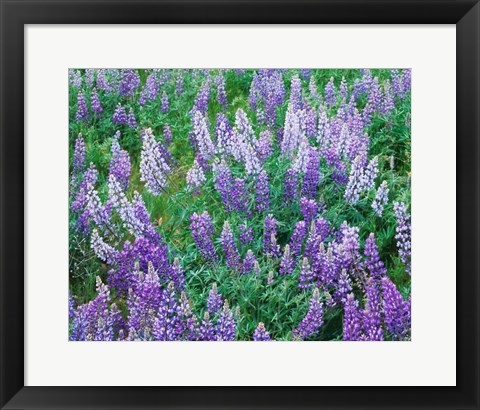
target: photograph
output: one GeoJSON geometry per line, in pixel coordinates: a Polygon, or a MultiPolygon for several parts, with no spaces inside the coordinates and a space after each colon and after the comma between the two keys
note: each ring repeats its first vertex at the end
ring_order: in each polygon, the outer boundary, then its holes
{"type": "Polygon", "coordinates": [[[68,170],[68,231],[69,245],[68,288],[68,341],[412,341],[411,174],[411,94],[413,70],[407,68],[80,68],[64,69],[68,89],[68,170]]]}

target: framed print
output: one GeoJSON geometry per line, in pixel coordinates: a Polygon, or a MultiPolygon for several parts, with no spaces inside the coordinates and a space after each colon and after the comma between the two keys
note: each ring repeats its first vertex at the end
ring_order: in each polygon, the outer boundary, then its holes
{"type": "Polygon", "coordinates": [[[2,317],[1,406],[6,409],[29,408],[427,408],[478,409],[478,240],[479,36],[480,7],[476,1],[408,2],[224,2],[20,2],[2,1],[1,242],[2,317]]]}

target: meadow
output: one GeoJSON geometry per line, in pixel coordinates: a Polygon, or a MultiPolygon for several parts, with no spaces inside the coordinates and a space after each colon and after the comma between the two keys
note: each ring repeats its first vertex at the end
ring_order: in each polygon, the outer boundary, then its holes
{"type": "Polygon", "coordinates": [[[411,341],[411,96],[411,71],[407,69],[69,69],[69,315],[68,338],[73,341],[411,341]]]}

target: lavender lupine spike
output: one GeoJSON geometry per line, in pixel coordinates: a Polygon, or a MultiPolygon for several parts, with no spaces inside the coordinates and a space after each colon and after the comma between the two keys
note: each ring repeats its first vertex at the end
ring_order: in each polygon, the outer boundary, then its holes
{"type": "MultiPolygon", "coordinates": [[[[334,296],[336,301],[340,302],[344,304],[346,303],[348,298],[348,294],[352,291],[352,287],[350,277],[349,277],[346,269],[342,269],[338,279],[334,296]]],[[[335,261],[338,267],[339,261],[335,261]]]]}
{"type": "Polygon", "coordinates": [[[235,197],[233,196],[234,182],[231,171],[230,170],[226,163],[222,160],[219,164],[214,167],[214,184],[216,190],[220,195],[222,199],[222,202],[227,212],[231,211],[235,209],[235,197]]]}
{"type": "Polygon", "coordinates": [[[225,254],[226,262],[227,267],[232,268],[230,269],[238,270],[240,266],[240,256],[233,236],[233,232],[228,221],[225,221],[221,235],[221,239],[222,249],[225,254]]]}
{"type": "Polygon", "coordinates": [[[73,168],[72,173],[75,174],[82,173],[85,169],[86,164],[85,163],[85,154],[86,156],[85,147],[85,142],[81,133],[77,137],[75,141],[75,146],[73,160],[73,168]]]}
{"type": "Polygon", "coordinates": [[[245,224],[241,224],[239,227],[240,235],[240,243],[243,247],[244,246],[251,243],[253,240],[253,231],[251,227],[249,227],[245,224]]]}
{"type": "Polygon", "coordinates": [[[311,223],[316,217],[318,210],[318,205],[315,200],[302,197],[299,204],[301,213],[302,213],[305,222],[308,227],[311,223]]]}
{"type": "Polygon", "coordinates": [[[375,158],[371,159],[367,166],[361,179],[361,189],[364,190],[368,190],[372,189],[375,185],[375,179],[378,173],[378,157],[373,157],[375,158]]]}
{"type": "Polygon", "coordinates": [[[301,140],[303,136],[303,132],[301,128],[300,118],[297,112],[296,113],[290,104],[286,114],[282,141],[280,145],[281,153],[285,155],[289,158],[292,158],[293,154],[297,150],[301,140]]]}
{"type": "Polygon", "coordinates": [[[235,178],[231,192],[231,195],[233,203],[233,208],[237,210],[241,214],[243,214],[248,217],[249,214],[248,207],[247,189],[246,186],[245,179],[241,178],[235,178]]]}
{"type": "Polygon", "coordinates": [[[129,180],[131,172],[131,164],[129,155],[127,151],[121,149],[120,145],[117,139],[113,140],[111,149],[112,155],[110,162],[110,167],[109,174],[114,176],[121,185],[124,190],[127,190],[129,184],[129,180]]]}
{"type": "Polygon", "coordinates": [[[285,245],[284,251],[280,264],[279,273],[283,275],[290,274],[292,273],[295,267],[295,261],[292,255],[290,249],[290,248],[289,244],[285,245]]]}
{"type": "Polygon", "coordinates": [[[292,169],[287,169],[284,184],[284,198],[287,204],[291,204],[296,202],[299,194],[298,183],[298,174],[292,169]]]}
{"type": "Polygon", "coordinates": [[[256,143],[256,149],[257,155],[261,163],[263,164],[267,158],[271,156],[273,152],[272,139],[272,133],[268,130],[264,130],[266,131],[261,132],[258,139],[256,143]]]}
{"type": "Polygon", "coordinates": [[[218,102],[224,109],[228,108],[228,101],[226,92],[225,87],[225,79],[224,77],[221,73],[220,75],[216,77],[217,89],[217,96],[218,102]]]}
{"type": "Polygon", "coordinates": [[[366,266],[371,276],[377,284],[379,283],[381,278],[386,275],[386,270],[383,263],[379,257],[378,248],[376,243],[375,236],[372,232],[366,240],[365,247],[365,260],[366,266]]]}
{"type": "Polygon", "coordinates": [[[89,115],[86,100],[82,91],[78,93],[77,102],[77,109],[75,117],[76,120],[79,121],[87,119],[89,115]]]}
{"type": "Polygon", "coordinates": [[[179,319],[180,308],[177,302],[173,283],[168,285],[166,290],[162,292],[162,295],[159,302],[158,313],[157,317],[154,320],[152,334],[154,340],[161,341],[172,341],[177,339],[179,335],[177,330],[178,328],[180,317],[179,319]]]}
{"type": "Polygon", "coordinates": [[[69,69],[69,73],[68,71],[70,83],[72,86],[72,87],[80,89],[82,86],[82,76],[80,71],[78,70],[69,69]]]}
{"type": "Polygon", "coordinates": [[[230,309],[227,301],[225,301],[223,307],[216,324],[216,336],[218,341],[234,341],[235,336],[236,325],[233,316],[233,314],[230,309]]]}
{"type": "Polygon", "coordinates": [[[208,104],[210,96],[210,83],[207,79],[201,86],[195,99],[194,104],[193,111],[198,111],[203,114],[206,114],[208,110],[208,104]]]}
{"type": "Polygon", "coordinates": [[[297,111],[302,109],[303,103],[302,94],[302,90],[300,78],[296,74],[293,78],[292,76],[291,84],[291,88],[290,99],[289,103],[291,106],[293,111],[297,111]]]}
{"type": "Polygon", "coordinates": [[[149,74],[146,80],[144,88],[142,90],[140,97],[138,101],[139,105],[144,105],[148,101],[154,101],[156,98],[160,90],[160,86],[158,78],[158,74],[157,70],[153,70],[153,72],[149,74]]]}
{"type": "Polygon", "coordinates": [[[190,218],[191,223],[190,226],[194,240],[199,251],[202,256],[207,260],[216,261],[218,258],[216,254],[214,246],[211,238],[214,232],[214,230],[209,212],[205,211],[201,214],[194,213],[190,218]]]}
{"type": "Polygon", "coordinates": [[[175,92],[178,96],[179,95],[183,94],[184,90],[184,78],[182,70],[179,70],[176,77],[175,88],[175,92]]]}
{"type": "Polygon", "coordinates": [[[397,248],[402,261],[405,264],[406,270],[410,275],[411,273],[411,228],[410,215],[407,211],[405,203],[401,202],[394,202],[394,210],[397,222],[396,233],[395,238],[397,241],[397,248]]]}
{"type": "Polygon", "coordinates": [[[346,81],[344,77],[342,77],[341,83],[340,85],[339,94],[342,99],[347,99],[348,97],[348,86],[346,81]]]}
{"type": "Polygon", "coordinates": [[[253,340],[256,341],[271,341],[270,333],[266,330],[264,323],[260,322],[257,327],[253,334],[253,340]]]}
{"type": "Polygon", "coordinates": [[[256,266],[258,263],[254,253],[249,249],[246,254],[242,267],[241,273],[244,274],[249,274],[256,271],[256,266]]]}
{"type": "Polygon", "coordinates": [[[345,190],[344,197],[350,204],[356,204],[360,198],[360,194],[363,188],[363,171],[362,160],[360,156],[357,156],[352,164],[350,173],[347,185],[345,190]]]}
{"type": "Polygon", "coordinates": [[[304,318],[298,326],[293,332],[294,336],[302,340],[306,339],[317,334],[321,328],[324,322],[323,317],[323,305],[320,299],[320,293],[318,288],[315,288],[313,292],[312,298],[310,300],[309,310],[304,318]]]}
{"type": "Polygon", "coordinates": [[[388,202],[388,197],[389,189],[386,181],[383,181],[380,185],[376,193],[374,201],[372,203],[372,207],[378,216],[381,217],[383,213],[384,207],[388,202]]]}
{"type": "Polygon", "coordinates": [[[215,153],[215,149],[207,126],[207,122],[205,118],[200,111],[195,111],[193,115],[193,134],[198,147],[201,154],[206,160],[210,159],[215,153]]]}
{"type": "Polygon", "coordinates": [[[204,341],[215,341],[216,339],[214,327],[210,318],[209,312],[205,312],[204,317],[201,323],[199,330],[199,340],[204,341]]]}
{"type": "Polygon", "coordinates": [[[112,208],[112,203],[108,200],[104,206],[101,202],[97,192],[92,184],[87,184],[87,201],[85,211],[90,219],[94,222],[97,227],[102,228],[109,228],[111,231],[111,225],[110,221],[112,208]]]}
{"type": "Polygon", "coordinates": [[[280,248],[276,241],[277,227],[277,220],[270,213],[265,219],[264,223],[264,227],[263,250],[264,254],[272,258],[276,258],[281,257],[280,248]]]}
{"type": "Polygon", "coordinates": [[[384,336],[382,326],[382,306],[380,294],[377,284],[373,278],[369,278],[366,287],[366,306],[362,313],[363,340],[372,341],[384,341],[384,336]]]}
{"type": "Polygon", "coordinates": [[[314,100],[319,100],[319,96],[318,89],[313,76],[311,76],[309,81],[309,85],[308,87],[310,94],[311,98],[314,100]]]}
{"type": "Polygon", "coordinates": [[[137,122],[134,113],[133,108],[130,108],[127,118],[127,123],[130,128],[135,129],[137,126],[137,122]]]}
{"type": "Polygon", "coordinates": [[[270,209],[270,199],[269,182],[267,174],[264,169],[257,177],[256,188],[256,206],[257,210],[261,212],[270,209]]]}
{"type": "Polygon", "coordinates": [[[118,87],[118,91],[119,95],[126,97],[130,97],[134,95],[136,89],[140,87],[140,76],[136,70],[128,69],[122,69],[121,72],[122,79],[121,80],[118,87]]]}
{"type": "Polygon", "coordinates": [[[234,137],[233,129],[225,115],[222,113],[217,114],[215,134],[216,138],[216,152],[220,154],[230,154],[232,151],[232,145],[235,144],[234,137]]]}
{"type": "Polygon", "coordinates": [[[201,186],[202,185],[206,182],[206,178],[202,168],[196,159],[195,158],[193,166],[191,167],[187,173],[186,178],[187,184],[189,188],[190,189],[194,189],[201,186]]]}
{"type": "Polygon", "coordinates": [[[307,165],[302,188],[302,196],[311,199],[315,199],[317,195],[317,190],[318,184],[320,180],[320,173],[319,169],[320,165],[320,159],[318,151],[314,149],[309,150],[308,159],[307,165]]]}
{"type": "Polygon", "coordinates": [[[383,311],[386,328],[394,340],[409,340],[411,329],[411,320],[410,301],[405,301],[393,282],[386,276],[383,277],[381,282],[383,299],[383,311]]]}
{"type": "Polygon", "coordinates": [[[159,195],[167,188],[167,176],[170,172],[170,168],[164,157],[162,148],[159,142],[156,141],[151,129],[148,128],[142,131],[142,148],[140,165],[141,181],[146,182],[145,186],[149,192],[155,195],[159,195]]]}
{"type": "Polygon", "coordinates": [[[356,341],[360,340],[361,334],[361,316],[358,307],[358,301],[355,300],[353,293],[349,293],[346,298],[344,306],[343,336],[343,341],[356,341]]]}
{"type": "Polygon", "coordinates": [[[91,111],[97,114],[98,114],[102,113],[103,109],[99,98],[98,93],[96,88],[93,88],[90,99],[91,101],[91,111]]]}
{"type": "Polygon", "coordinates": [[[312,287],[313,281],[314,278],[312,269],[308,260],[308,258],[304,257],[301,263],[300,267],[300,271],[299,282],[298,287],[302,289],[309,289],[312,287]]]}
{"type": "Polygon", "coordinates": [[[169,124],[168,123],[164,125],[163,132],[163,141],[165,145],[166,146],[170,145],[170,144],[172,141],[172,132],[169,124]]]}
{"type": "Polygon", "coordinates": [[[165,91],[163,91],[161,99],[161,112],[166,113],[169,111],[169,102],[168,97],[165,91]]]}
{"type": "Polygon", "coordinates": [[[118,103],[114,111],[113,117],[112,118],[112,122],[117,125],[123,125],[127,124],[128,120],[127,115],[125,109],[121,104],[122,103],[118,103]]]}
{"type": "Polygon", "coordinates": [[[335,105],[337,101],[336,90],[333,77],[331,77],[325,88],[325,101],[329,107],[331,107],[335,105]]]}
{"type": "Polygon", "coordinates": [[[223,301],[222,294],[219,293],[218,290],[216,283],[213,283],[211,291],[210,289],[209,296],[207,302],[207,307],[208,311],[210,314],[214,314],[219,311],[222,307],[223,305],[223,301]]]}
{"type": "Polygon", "coordinates": [[[294,231],[290,239],[290,243],[289,245],[291,252],[295,257],[299,257],[301,254],[301,252],[306,235],[306,228],[307,226],[305,221],[298,221],[295,225],[294,231]]]}
{"type": "Polygon", "coordinates": [[[99,259],[100,259],[108,264],[114,264],[118,256],[118,251],[103,241],[103,240],[98,233],[97,229],[93,229],[91,239],[91,247],[99,259]]]}

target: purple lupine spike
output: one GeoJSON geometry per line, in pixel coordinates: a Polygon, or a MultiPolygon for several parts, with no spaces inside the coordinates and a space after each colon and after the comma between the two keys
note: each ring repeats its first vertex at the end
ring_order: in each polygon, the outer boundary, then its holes
{"type": "Polygon", "coordinates": [[[292,167],[293,170],[299,173],[306,173],[310,152],[315,149],[311,147],[309,142],[305,135],[302,134],[296,155],[293,162],[292,167]]]}
{"type": "MultiPolygon", "coordinates": [[[[348,294],[352,291],[352,287],[350,277],[349,277],[346,269],[342,269],[342,270],[338,278],[337,284],[334,296],[335,300],[344,304],[346,303],[348,298],[348,294]]],[[[337,266],[340,263],[336,260],[337,266]]]]}
{"type": "Polygon", "coordinates": [[[411,274],[411,229],[410,214],[407,213],[407,209],[405,203],[401,202],[394,202],[394,210],[397,222],[395,239],[397,240],[397,248],[401,259],[405,266],[408,273],[411,274]]]}
{"type": "Polygon", "coordinates": [[[77,109],[75,117],[76,120],[79,121],[87,119],[89,115],[86,100],[82,91],[78,93],[77,102],[77,109]]]}
{"type": "Polygon", "coordinates": [[[370,234],[366,241],[365,246],[365,262],[371,277],[373,278],[376,283],[378,283],[382,277],[386,275],[386,270],[383,263],[380,259],[376,242],[374,233],[370,233],[370,234]]]}
{"type": "Polygon", "coordinates": [[[292,169],[287,169],[284,184],[284,198],[287,204],[291,204],[296,202],[299,193],[298,186],[298,176],[296,172],[292,169]]]}
{"type": "Polygon", "coordinates": [[[121,80],[118,86],[118,94],[125,97],[132,97],[134,94],[136,89],[140,87],[140,77],[137,71],[132,69],[121,69],[121,80]]]}
{"type": "Polygon", "coordinates": [[[172,267],[172,278],[171,276],[172,281],[178,289],[183,290],[185,285],[185,276],[184,271],[180,263],[178,258],[174,258],[174,261],[172,267]]]}
{"type": "Polygon", "coordinates": [[[170,145],[172,141],[172,134],[171,129],[169,124],[168,123],[164,125],[163,132],[163,141],[165,145],[166,146],[170,145]]]}
{"type": "Polygon", "coordinates": [[[318,184],[320,180],[320,159],[318,151],[315,149],[310,149],[308,156],[308,160],[302,188],[302,196],[308,199],[315,199],[317,194],[317,190],[318,184]]]}
{"type": "Polygon", "coordinates": [[[408,340],[410,336],[411,326],[410,301],[405,301],[393,282],[386,276],[384,276],[381,281],[382,288],[384,321],[385,321],[386,328],[394,340],[408,340]]]}
{"type": "Polygon", "coordinates": [[[70,84],[72,85],[72,87],[80,89],[82,86],[82,75],[80,71],[78,70],[69,69],[68,71],[70,84]]]}
{"type": "Polygon", "coordinates": [[[321,328],[324,322],[323,317],[323,305],[320,299],[320,293],[317,287],[313,292],[312,298],[310,300],[309,310],[304,318],[298,326],[293,332],[294,336],[302,340],[304,340],[312,336],[317,335],[321,328]]]}
{"type": "Polygon", "coordinates": [[[293,110],[292,105],[289,105],[288,109],[286,114],[282,140],[280,145],[281,153],[287,156],[288,158],[292,158],[293,154],[297,150],[301,140],[303,133],[301,127],[300,119],[299,114],[293,110]]]}
{"type": "Polygon", "coordinates": [[[315,222],[316,232],[319,237],[319,239],[322,243],[327,237],[329,232],[329,224],[324,218],[320,217],[319,218],[315,220],[315,222]]]}
{"type": "Polygon", "coordinates": [[[300,69],[300,75],[301,75],[303,79],[307,79],[307,80],[309,79],[311,75],[311,71],[313,71],[310,69],[300,69]]]}
{"type": "Polygon", "coordinates": [[[124,107],[122,107],[121,103],[118,103],[114,111],[113,117],[112,118],[112,122],[117,125],[122,125],[127,124],[128,120],[126,112],[124,107]]]}
{"type": "Polygon", "coordinates": [[[219,311],[222,307],[223,305],[223,301],[222,294],[219,293],[218,290],[216,283],[212,284],[212,288],[209,293],[209,297],[207,301],[207,307],[208,311],[210,314],[214,314],[219,311]]]}
{"type": "Polygon", "coordinates": [[[389,191],[386,180],[385,182],[384,180],[380,185],[376,193],[374,201],[372,203],[372,207],[378,216],[381,217],[383,213],[384,206],[388,203],[388,195],[389,191]]]}
{"type": "Polygon", "coordinates": [[[188,340],[193,341],[197,340],[199,335],[198,330],[197,318],[193,315],[188,297],[184,291],[181,291],[180,299],[178,303],[177,318],[175,325],[175,340],[188,340]]]}
{"type": "Polygon", "coordinates": [[[215,148],[211,139],[210,134],[208,130],[206,118],[202,114],[200,111],[195,111],[193,114],[193,136],[195,141],[202,156],[207,160],[211,158],[215,153],[215,148]]]}
{"type": "Polygon", "coordinates": [[[264,254],[269,257],[273,258],[277,258],[281,256],[280,248],[276,241],[277,227],[277,221],[272,214],[268,214],[265,219],[264,224],[263,250],[264,254]]]}
{"type": "Polygon", "coordinates": [[[75,141],[75,146],[73,160],[73,168],[72,173],[82,173],[85,169],[86,164],[85,161],[85,157],[86,153],[85,148],[85,142],[81,133],[77,137],[75,141]]]}
{"type": "Polygon", "coordinates": [[[214,185],[216,190],[221,196],[223,205],[224,205],[227,212],[231,211],[235,209],[234,198],[232,195],[234,182],[231,172],[226,163],[222,160],[219,165],[214,165],[214,185]]]}
{"type": "Polygon", "coordinates": [[[167,188],[167,176],[171,171],[165,157],[163,147],[160,142],[157,142],[150,128],[142,130],[142,148],[140,165],[141,181],[146,182],[145,186],[148,191],[154,195],[159,195],[167,188]]]}
{"type": "Polygon", "coordinates": [[[160,90],[160,86],[158,78],[158,70],[153,70],[148,76],[146,80],[145,85],[142,90],[140,97],[138,101],[139,105],[144,105],[148,101],[155,101],[160,90]]]}
{"type": "Polygon", "coordinates": [[[230,309],[227,301],[225,301],[216,324],[216,336],[218,341],[234,341],[235,336],[236,325],[233,316],[233,314],[230,309]]]}
{"type": "Polygon", "coordinates": [[[303,245],[306,235],[306,225],[305,221],[298,221],[295,225],[294,231],[290,239],[289,247],[291,252],[294,257],[300,257],[303,245]]]}
{"type": "Polygon", "coordinates": [[[127,123],[130,128],[134,129],[137,127],[137,123],[133,110],[133,108],[130,108],[129,113],[127,117],[127,123]]]}
{"type": "Polygon", "coordinates": [[[356,341],[360,340],[361,332],[361,317],[360,313],[358,309],[358,301],[355,300],[353,293],[349,293],[346,297],[346,300],[344,304],[343,336],[343,341],[356,341]]]}
{"type": "Polygon", "coordinates": [[[334,83],[334,79],[332,76],[329,81],[325,87],[324,94],[325,92],[325,100],[326,104],[330,107],[334,106],[337,102],[336,89],[334,83]]]}
{"type": "Polygon", "coordinates": [[[381,106],[381,112],[386,115],[389,115],[395,108],[395,102],[394,93],[390,82],[385,80],[384,87],[383,100],[381,106]]]}
{"type": "Polygon", "coordinates": [[[289,104],[290,104],[292,108],[295,112],[302,109],[303,104],[302,91],[301,83],[300,78],[296,74],[291,80],[291,88],[289,104]]]}
{"type": "Polygon", "coordinates": [[[206,182],[206,178],[204,174],[203,170],[196,158],[193,165],[187,173],[186,177],[187,185],[190,189],[194,189],[201,186],[202,185],[206,182]]]}
{"type": "Polygon", "coordinates": [[[339,93],[339,94],[341,98],[346,100],[348,97],[348,93],[349,93],[348,89],[348,85],[344,77],[343,76],[340,84],[339,93]]]}
{"type": "Polygon", "coordinates": [[[253,340],[256,341],[271,341],[270,333],[266,330],[264,323],[260,322],[257,327],[253,334],[253,340]]]}
{"type": "Polygon", "coordinates": [[[228,267],[237,271],[240,267],[240,256],[233,236],[233,232],[228,221],[225,221],[221,235],[221,239],[222,249],[225,254],[227,268],[228,267]]]}
{"type": "Polygon", "coordinates": [[[364,190],[368,190],[372,189],[375,185],[375,180],[378,173],[378,157],[374,157],[374,158],[370,160],[370,161],[366,167],[363,175],[361,179],[361,189],[364,190]]]}
{"type": "Polygon", "coordinates": [[[89,219],[93,221],[98,228],[107,228],[111,231],[111,225],[110,221],[112,209],[112,203],[108,200],[105,205],[102,205],[97,191],[95,190],[93,185],[89,184],[87,187],[87,194],[86,196],[87,200],[85,208],[85,212],[87,213],[89,219]]]}
{"type": "Polygon", "coordinates": [[[201,214],[194,213],[190,218],[191,223],[190,228],[192,232],[192,236],[201,255],[206,259],[212,261],[216,261],[218,258],[216,254],[214,246],[211,238],[214,232],[214,230],[209,212],[205,211],[201,214]]]}
{"type": "Polygon", "coordinates": [[[175,86],[175,92],[178,96],[179,95],[183,94],[184,90],[184,78],[182,70],[179,70],[176,77],[175,86]]]}
{"type": "Polygon", "coordinates": [[[198,111],[203,114],[206,114],[208,110],[208,104],[210,96],[210,83],[207,79],[201,86],[195,99],[194,104],[193,111],[198,111]]]}
{"type": "Polygon", "coordinates": [[[99,259],[109,264],[114,264],[118,256],[118,251],[103,241],[98,232],[96,228],[92,230],[91,243],[91,247],[92,249],[99,259]]]}
{"type": "Polygon", "coordinates": [[[301,213],[302,213],[305,222],[308,227],[311,223],[316,217],[318,210],[318,205],[315,200],[302,197],[299,204],[301,213]]]}
{"type": "Polygon", "coordinates": [[[305,130],[307,137],[311,138],[315,138],[317,135],[317,115],[316,110],[311,107],[310,106],[306,112],[305,129],[305,130]]]}
{"type": "Polygon", "coordinates": [[[403,94],[404,96],[408,94],[411,88],[411,69],[403,69],[402,72],[402,78],[403,94]]]}
{"type": "Polygon", "coordinates": [[[318,101],[320,100],[320,96],[318,92],[318,89],[313,76],[311,76],[309,81],[309,85],[308,88],[310,93],[310,97],[314,100],[318,101]]]}
{"type": "Polygon", "coordinates": [[[268,158],[273,154],[272,137],[271,131],[267,130],[260,133],[258,139],[256,143],[256,149],[257,155],[261,163],[263,164],[267,158],[268,158]]]}
{"type": "Polygon", "coordinates": [[[96,87],[95,89],[94,87],[91,93],[91,99],[90,97],[91,103],[91,111],[97,114],[103,113],[102,112],[103,110],[98,94],[96,87]]]}
{"type": "Polygon", "coordinates": [[[269,182],[267,174],[264,169],[257,177],[256,188],[256,206],[257,210],[261,212],[270,209],[270,199],[269,182]]]}
{"type": "Polygon", "coordinates": [[[90,185],[94,186],[98,179],[98,172],[95,167],[91,162],[89,168],[85,171],[82,182],[79,184],[77,192],[75,193],[75,197],[71,205],[72,212],[77,213],[83,210],[87,202],[87,198],[88,186],[90,185]]]}
{"type": "Polygon", "coordinates": [[[267,285],[269,286],[273,284],[275,279],[274,278],[274,273],[275,272],[271,271],[268,273],[267,280],[267,285]]]}
{"type": "Polygon", "coordinates": [[[199,330],[199,340],[202,341],[214,341],[216,340],[214,328],[208,312],[205,312],[204,317],[201,323],[199,330]]]}
{"type": "Polygon", "coordinates": [[[226,85],[224,76],[221,74],[216,77],[215,82],[217,86],[217,95],[218,103],[225,109],[229,108],[228,107],[228,101],[226,92],[225,87],[226,85]]]}
{"type": "Polygon", "coordinates": [[[247,226],[247,224],[242,224],[239,226],[240,236],[239,234],[240,239],[240,243],[243,247],[244,246],[251,243],[252,242],[254,238],[253,236],[253,232],[252,228],[247,226]]]}
{"type": "Polygon", "coordinates": [[[313,221],[310,223],[310,227],[306,243],[305,248],[304,256],[308,258],[309,259],[313,260],[316,253],[317,253],[319,244],[320,244],[321,240],[320,236],[317,233],[316,225],[313,221]]]}
{"type": "Polygon", "coordinates": [[[179,316],[180,308],[176,300],[175,288],[174,287],[172,282],[163,293],[159,301],[158,314],[154,320],[152,332],[153,339],[159,341],[172,341],[177,339],[178,335],[179,316]]]}
{"type": "Polygon", "coordinates": [[[295,261],[292,255],[290,249],[290,248],[289,244],[285,245],[284,251],[280,264],[279,273],[283,275],[290,274],[292,273],[295,267],[295,261]]]}
{"type": "Polygon", "coordinates": [[[165,91],[163,91],[161,99],[161,112],[166,113],[169,111],[169,102],[168,97],[165,91]]]}
{"type": "Polygon", "coordinates": [[[248,211],[248,205],[247,190],[245,180],[242,178],[235,178],[230,194],[232,199],[234,209],[236,209],[239,213],[244,214],[248,216],[249,212],[248,211]]]}
{"type": "Polygon", "coordinates": [[[355,204],[359,201],[361,192],[363,188],[363,180],[362,182],[363,174],[362,158],[358,155],[353,162],[351,168],[350,173],[344,195],[344,198],[351,204],[355,204]]]}
{"type": "Polygon", "coordinates": [[[258,264],[257,260],[254,253],[249,249],[246,254],[242,267],[241,272],[243,274],[249,274],[256,271],[256,264],[258,264]]]}
{"type": "Polygon", "coordinates": [[[109,175],[113,175],[116,179],[121,185],[124,190],[127,190],[129,184],[129,180],[131,172],[131,164],[129,155],[127,151],[121,149],[120,144],[116,138],[112,143],[111,151],[112,155],[110,162],[110,166],[109,175]]]}
{"type": "Polygon", "coordinates": [[[300,271],[299,282],[298,287],[301,289],[310,289],[312,286],[314,277],[313,276],[313,272],[307,257],[304,257],[301,263],[300,267],[300,271]]]}
{"type": "Polygon", "coordinates": [[[225,115],[222,113],[217,113],[215,134],[216,138],[216,152],[220,154],[230,154],[232,151],[232,144],[234,144],[234,136],[233,129],[225,115]]]}
{"type": "Polygon", "coordinates": [[[383,341],[384,339],[383,330],[381,326],[382,324],[382,306],[380,294],[377,284],[373,278],[369,278],[366,288],[366,306],[362,313],[363,340],[372,341],[383,341]]]}

